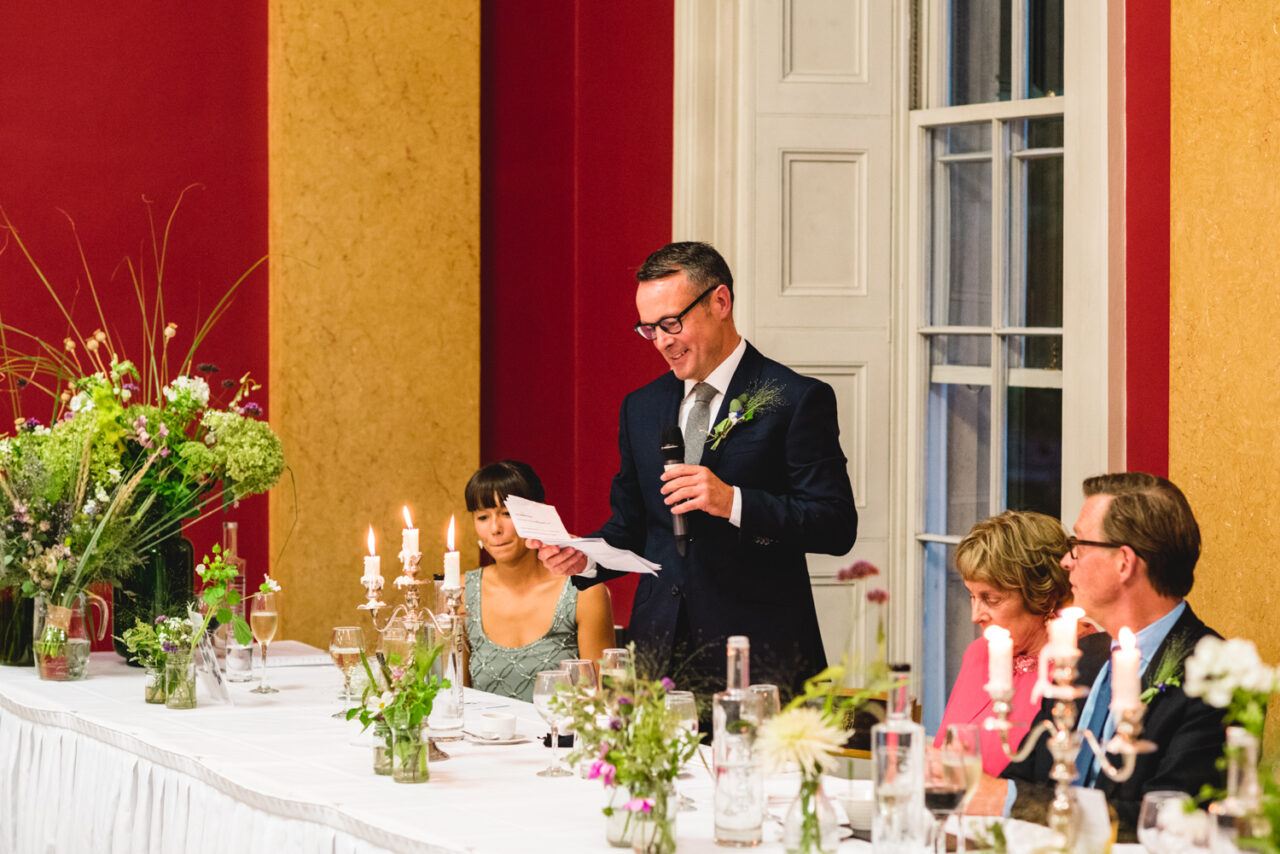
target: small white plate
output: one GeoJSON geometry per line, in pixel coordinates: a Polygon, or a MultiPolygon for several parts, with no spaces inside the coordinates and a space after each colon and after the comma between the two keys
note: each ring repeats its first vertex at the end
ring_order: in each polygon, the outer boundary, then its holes
{"type": "Polygon", "coordinates": [[[519,733],[515,733],[508,737],[492,738],[466,731],[464,735],[465,740],[474,744],[495,745],[509,745],[525,743],[533,741],[533,737],[519,733]]]}

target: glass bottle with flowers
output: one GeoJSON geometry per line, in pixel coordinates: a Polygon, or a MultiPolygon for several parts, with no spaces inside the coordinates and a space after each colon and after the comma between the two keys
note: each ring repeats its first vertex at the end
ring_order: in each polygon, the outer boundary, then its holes
{"type": "Polygon", "coordinates": [[[578,746],[568,759],[571,764],[591,758],[589,778],[601,780],[610,790],[625,789],[629,796],[620,805],[613,800],[603,811],[614,832],[609,833],[613,845],[628,837],[634,850],[643,854],[671,854],[676,848],[675,826],[676,808],[672,785],[682,766],[695,754],[701,738],[689,728],[678,710],[668,708],[665,695],[676,687],[669,677],[654,681],[637,678],[634,667],[635,658],[633,645],[626,671],[604,673],[598,692],[580,686],[551,702],[569,720],[578,736],[578,746]],[[613,819],[620,809],[624,815],[621,830],[613,819]]]}
{"type": "Polygon", "coordinates": [[[347,710],[347,720],[359,718],[364,729],[374,725],[376,736],[381,732],[381,745],[375,739],[374,771],[379,774],[390,773],[394,781],[400,783],[420,783],[429,781],[429,744],[423,734],[423,726],[431,711],[434,700],[439,691],[450,687],[450,681],[430,672],[443,646],[417,642],[404,662],[396,652],[387,657],[380,653],[372,664],[362,650],[359,658],[368,678],[361,705],[347,710]]]}

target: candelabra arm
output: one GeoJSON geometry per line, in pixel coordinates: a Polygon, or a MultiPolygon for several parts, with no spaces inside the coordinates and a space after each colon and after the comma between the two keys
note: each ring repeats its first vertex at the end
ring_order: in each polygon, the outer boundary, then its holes
{"type": "Polygon", "coordinates": [[[999,733],[1002,750],[1010,762],[1021,762],[1029,756],[1041,738],[1047,735],[1052,737],[1057,729],[1051,720],[1043,720],[1034,728],[1025,737],[1016,751],[1011,748],[1008,736],[1008,729],[1000,729],[999,733]]]}

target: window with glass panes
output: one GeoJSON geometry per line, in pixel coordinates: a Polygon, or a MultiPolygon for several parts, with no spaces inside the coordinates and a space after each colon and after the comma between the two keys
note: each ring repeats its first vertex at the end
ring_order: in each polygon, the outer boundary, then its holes
{"type": "Polygon", "coordinates": [[[1063,168],[1063,2],[952,0],[936,19],[944,22],[934,58],[940,103],[910,114],[915,145],[918,289],[912,323],[918,351],[912,378],[920,401],[914,426],[923,479],[914,509],[916,566],[924,581],[922,694],[926,727],[936,727],[966,646],[978,635],[970,620],[969,597],[953,564],[954,547],[974,523],[1007,508],[1035,510],[1059,517],[1062,493],[1063,411],[1063,168]]]}

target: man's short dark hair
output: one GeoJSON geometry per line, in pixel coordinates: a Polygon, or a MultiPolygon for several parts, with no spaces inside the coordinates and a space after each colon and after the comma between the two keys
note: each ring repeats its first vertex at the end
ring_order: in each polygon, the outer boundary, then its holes
{"type": "Polygon", "coordinates": [[[728,265],[718,251],[709,244],[701,242],[679,242],[669,244],[649,255],[636,274],[636,282],[647,282],[665,278],[683,272],[698,293],[719,284],[727,285],[732,298],[733,278],[728,265]]]}
{"type": "Polygon", "coordinates": [[[502,460],[485,466],[473,474],[465,488],[465,499],[468,512],[475,512],[480,509],[491,509],[505,503],[508,496],[513,495],[542,503],[546,501],[545,490],[539,478],[529,464],[514,460],[502,460]]]}
{"type": "Polygon", "coordinates": [[[1084,496],[1104,495],[1112,497],[1102,521],[1103,536],[1110,542],[1129,545],[1147,564],[1149,581],[1156,592],[1165,597],[1183,598],[1191,591],[1194,580],[1194,569],[1200,553],[1201,538],[1199,528],[1190,506],[1182,491],[1167,479],[1143,472],[1127,472],[1101,475],[1085,479],[1084,496]]]}

